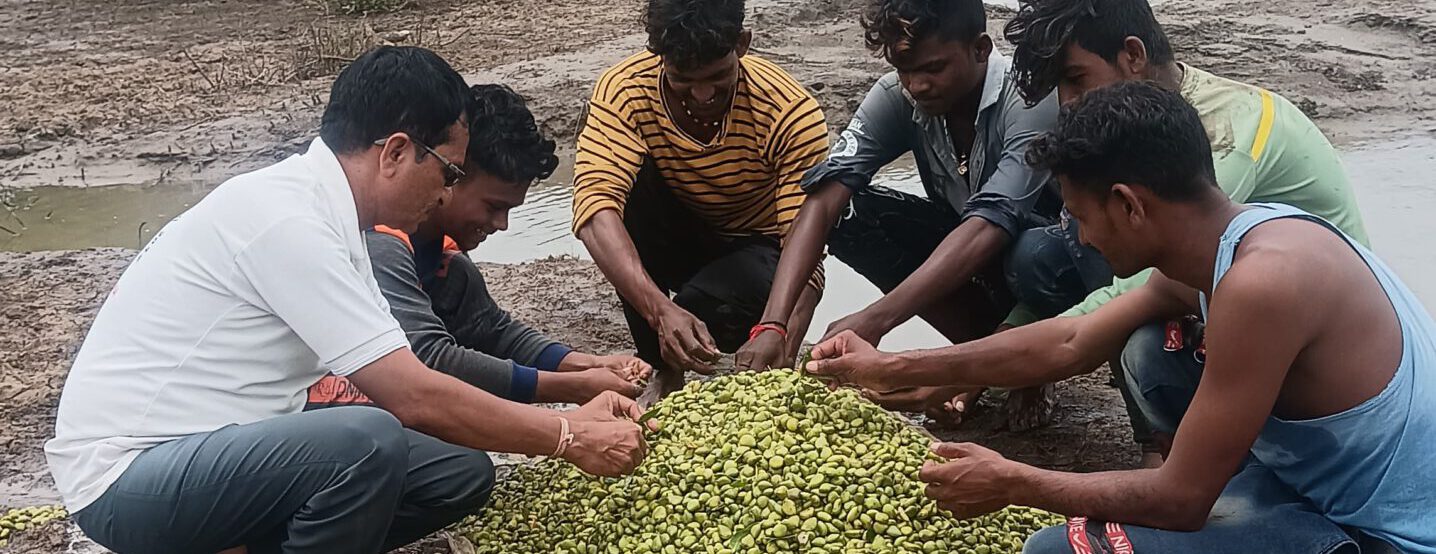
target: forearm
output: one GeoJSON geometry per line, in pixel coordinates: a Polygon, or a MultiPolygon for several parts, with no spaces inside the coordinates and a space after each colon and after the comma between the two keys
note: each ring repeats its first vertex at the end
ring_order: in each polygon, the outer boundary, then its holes
{"type": "Polygon", "coordinates": [[[535,403],[580,403],[588,400],[588,398],[580,398],[579,387],[579,377],[577,373],[565,373],[560,370],[560,372],[539,372],[537,386],[534,399],[535,403]]]}
{"type": "Polygon", "coordinates": [[[1204,525],[1215,499],[1196,488],[1182,485],[1180,479],[1171,479],[1160,469],[1147,469],[1078,474],[1047,470],[1008,461],[1010,475],[1007,489],[1011,491],[1010,503],[1038,508],[1071,516],[1084,516],[1095,520],[1177,531],[1197,531],[1204,525]]]}
{"type": "Polygon", "coordinates": [[[935,299],[944,297],[965,285],[984,267],[996,260],[1011,238],[1000,228],[981,218],[973,217],[964,222],[949,234],[921,266],[894,289],[874,304],[873,308],[886,319],[889,326],[894,327],[906,321],[935,299]]]}
{"type": "Polygon", "coordinates": [[[795,221],[787,242],[783,247],[768,300],[761,321],[776,321],[791,325],[790,319],[808,285],[809,280],[818,264],[830,232],[837,220],[842,208],[852,196],[851,191],[841,183],[830,182],[823,185],[806,199],[795,221]]]}
{"type": "Polygon", "coordinates": [[[597,356],[590,354],[574,351],[570,351],[560,362],[557,368],[557,372],[574,372],[581,371],[599,366],[597,356]]]}
{"type": "Polygon", "coordinates": [[[979,340],[947,347],[896,353],[889,357],[890,370],[886,372],[893,387],[962,385],[981,387],[1021,388],[1056,382],[1094,369],[1107,359],[1096,351],[1085,351],[1075,343],[1081,321],[1075,318],[1061,318],[1017,328],[979,340]]]}
{"type": "Polygon", "coordinates": [[[511,361],[494,357],[479,351],[468,349],[458,345],[451,341],[437,342],[413,343],[415,355],[427,366],[434,370],[456,378],[471,386],[476,387],[496,396],[509,397],[513,383],[514,366],[511,361]]]}
{"type": "Polygon", "coordinates": [[[590,221],[579,231],[578,235],[607,279],[615,286],[621,296],[636,308],[642,316],[652,321],[661,308],[672,303],[671,299],[661,291],[644,268],[632,239],[627,232],[620,216],[615,210],[603,210],[593,215],[590,221]]]}
{"type": "Polygon", "coordinates": [[[379,405],[392,413],[406,426],[448,442],[481,450],[543,456],[552,453],[557,446],[560,427],[558,413],[527,405],[508,401],[466,384],[453,377],[427,368],[406,348],[388,355],[351,375],[350,379],[379,405]]]}

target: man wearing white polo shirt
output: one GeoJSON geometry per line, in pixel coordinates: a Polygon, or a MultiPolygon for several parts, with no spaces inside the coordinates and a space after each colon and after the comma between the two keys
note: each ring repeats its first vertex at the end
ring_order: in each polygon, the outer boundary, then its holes
{"type": "Polygon", "coordinates": [[[163,229],[134,260],[108,297],[76,358],[61,398],[55,436],[45,447],[53,477],[77,523],[93,540],[120,553],[213,552],[243,546],[250,552],[379,553],[411,542],[481,509],[493,484],[493,466],[482,449],[563,457],[589,473],[614,476],[633,470],[645,451],[635,404],[610,393],[566,415],[508,402],[426,367],[415,358],[375,283],[361,230],[380,224],[411,231],[460,177],[466,153],[470,90],[449,65],[427,49],[384,47],[361,56],[336,79],[319,134],[306,153],[227,182],[163,229]],[[306,388],[329,372],[347,377],[382,408],[351,407],[302,413],[306,388]]]}

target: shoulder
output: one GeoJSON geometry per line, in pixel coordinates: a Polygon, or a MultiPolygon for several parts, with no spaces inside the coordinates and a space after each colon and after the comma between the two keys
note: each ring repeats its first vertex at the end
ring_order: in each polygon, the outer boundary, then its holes
{"type": "Polygon", "coordinates": [[[604,71],[595,85],[593,99],[597,101],[614,102],[618,100],[625,94],[635,89],[656,91],[661,62],[658,56],[650,52],[642,51],[627,58],[604,71]]]}
{"type": "Polygon", "coordinates": [[[1343,248],[1348,248],[1337,235],[1316,222],[1298,218],[1283,218],[1264,223],[1254,228],[1245,235],[1234,253],[1231,265],[1214,290],[1213,301],[1234,302],[1242,306],[1250,305],[1252,310],[1267,310],[1279,307],[1290,309],[1315,306],[1310,299],[1323,297],[1332,285],[1329,270],[1341,262],[1337,258],[1343,248]]]}
{"type": "Polygon", "coordinates": [[[401,254],[405,257],[411,257],[413,253],[412,245],[409,240],[408,236],[401,231],[382,226],[364,231],[365,242],[372,258],[377,261],[386,256],[401,254]]]}
{"type": "Polygon", "coordinates": [[[243,240],[252,239],[278,228],[301,228],[332,227],[338,224],[328,219],[329,209],[320,193],[321,185],[316,177],[305,168],[302,159],[294,157],[272,166],[234,177],[224,182],[195,206],[183,214],[182,219],[190,225],[200,224],[222,230],[224,238],[243,240]]]}
{"type": "Polygon", "coordinates": [[[798,81],[779,66],[771,61],[753,54],[748,54],[739,60],[748,78],[748,86],[752,94],[766,98],[775,104],[789,109],[799,105],[816,105],[816,101],[808,90],[798,81]]]}

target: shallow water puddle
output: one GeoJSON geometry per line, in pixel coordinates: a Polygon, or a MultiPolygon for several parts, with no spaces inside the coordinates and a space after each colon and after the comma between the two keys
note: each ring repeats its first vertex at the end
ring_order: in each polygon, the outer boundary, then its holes
{"type": "MultiPolygon", "coordinates": [[[[53,187],[0,192],[0,250],[20,251],[115,246],[137,248],[167,221],[202,198],[211,188],[197,184],[169,184],[161,186],[53,187]]],[[[1436,137],[1421,135],[1382,142],[1354,145],[1344,156],[1347,171],[1358,194],[1366,224],[1377,250],[1429,306],[1436,310],[1436,258],[1422,238],[1436,236],[1436,190],[1429,181],[1436,166],[1436,137]]],[[[554,176],[532,189],[526,203],[512,214],[510,231],[492,237],[473,254],[482,261],[512,263],[550,256],[565,255],[588,259],[586,249],[571,235],[571,167],[565,164],[554,176]]],[[[864,307],[880,296],[876,288],[843,264],[830,256],[826,262],[829,286],[814,321],[827,323],[864,307]]],[[[884,348],[897,349],[938,346],[946,341],[922,321],[912,321],[896,330],[883,343],[884,348]]],[[[875,181],[900,190],[922,195],[915,168],[907,157],[882,172],[875,181]]],[[[819,338],[824,330],[821,325],[807,333],[810,340],[819,338]]]]}

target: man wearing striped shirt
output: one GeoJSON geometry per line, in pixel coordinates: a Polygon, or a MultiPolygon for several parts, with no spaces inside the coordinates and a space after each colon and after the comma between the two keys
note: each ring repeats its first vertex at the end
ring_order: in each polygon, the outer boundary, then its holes
{"type": "Polygon", "coordinates": [[[756,332],[770,332],[791,338],[784,348],[791,360],[807,327],[822,286],[821,271],[813,272],[793,312],[774,322],[760,321],[783,243],[805,197],[800,185],[804,172],[824,160],[828,147],[826,122],[818,103],[799,83],[773,63],[747,53],[752,34],[744,28],[744,0],[649,0],[646,17],[649,48],[606,71],[595,86],[579,138],[575,170],[574,231],[619,293],[639,356],[655,366],[654,381],[640,401],[648,404],[682,385],[685,369],[707,373],[721,351],[734,351],[756,332]]]}

